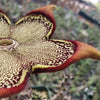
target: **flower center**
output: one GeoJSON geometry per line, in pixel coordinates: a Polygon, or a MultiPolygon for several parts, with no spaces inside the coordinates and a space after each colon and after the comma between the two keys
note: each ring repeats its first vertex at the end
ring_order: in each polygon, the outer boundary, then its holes
{"type": "Polygon", "coordinates": [[[0,50],[12,50],[13,49],[18,45],[17,41],[13,40],[14,39],[1,38],[0,41],[0,50]]]}
{"type": "Polygon", "coordinates": [[[7,46],[13,44],[13,41],[9,39],[1,39],[0,42],[0,46],[7,46]]]}

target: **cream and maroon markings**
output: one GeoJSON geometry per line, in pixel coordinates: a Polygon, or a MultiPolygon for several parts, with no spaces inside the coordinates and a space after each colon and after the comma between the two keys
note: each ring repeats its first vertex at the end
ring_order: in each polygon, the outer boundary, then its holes
{"type": "Polygon", "coordinates": [[[10,88],[18,85],[18,83],[21,78],[22,73],[22,69],[20,64],[20,60],[19,62],[17,58],[12,56],[11,54],[6,52],[7,51],[0,51],[0,88],[10,88]]]}
{"type": "Polygon", "coordinates": [[[61,65],[67,61],[67,59],[68,59],[74,54],[75,50],[75,45],[70,42],[66,41],[61,41],[53,40],[47,41],[41,40],[43,41],[38,41],[38,43],[32,43],[19,46],[16,49],[16,51],[19,55],[20,53],[22,57],[24,62],[25,62],[24,58],[28,59],[26,60],[26,64],[28,62],[32,62],[35,64],[32,66],[37,65],[42,65],[55,66],[53,67],[61,65]]]}
{"type": "Polygon", "coordinates": [[[59,66],[63,64],[74,54],[75,50],[75,45],[70,42],[66,41],[65,42],[63,41],[64,42],[58,41],[52,41],[56,44],[55,45],[57,48],[56,52],[58,53],[57,56],[57,58],[53,60],[50,60],[48,64],[48,65],[53,66],[59,66]]]}
{"type": "Polygon", "coordinates": [[[51,33],[53,29],[53,23],[45,16],[38,14],[40,15],[36,14],[31,14],[33,15],[28,15],[24,17],[16,23],[16,27],[15,27],[13,35],[12,33],[12,38],[14,38],[18,41],[20,42],[18,43],[22,43],[29,42],[30,40],[34,40],[35,43],[36,41],[44,38],[45,36],[46,38],[46,35],[51,33]]]}

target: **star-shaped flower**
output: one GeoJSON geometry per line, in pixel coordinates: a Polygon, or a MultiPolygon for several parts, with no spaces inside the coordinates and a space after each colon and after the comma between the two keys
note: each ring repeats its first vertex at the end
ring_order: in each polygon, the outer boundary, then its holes
{"type": "Polygon", "coordinates": [[[48,72],[52,72],[61,70],[67,67],[71,64],[81,59],[86,58],[90,58],[88,57],[95,59],[100,60],[100,52],[95,48],[86,44],[76,41],[68,41],[62,40],[50,39],[50,37],[54,31],[55,29],[55,21],[53,15],[53,9],[57,7],[54,5],[49,5],[35,10],[29,13],[25,16],[20,19],[15,25],[12,25],[10,21],[4,12],[0,11],[0,98],[10,96],[15,94],[18,93],[23,90],[27,82],[28,77],[29,79],[30,74],[37,73],[48,72]]]}

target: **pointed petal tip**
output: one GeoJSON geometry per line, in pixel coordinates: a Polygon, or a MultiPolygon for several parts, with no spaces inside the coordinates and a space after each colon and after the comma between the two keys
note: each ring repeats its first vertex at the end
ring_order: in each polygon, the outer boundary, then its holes
{"type": "Polygon", "coordinates": [[[56,5],[52,4],[44,7],[48,8],[46,9],[52,10],[56,9],[57,10],[58,9],[56,5]]]}
{"type": "Polygon", "coordinates": [[[50,4],[52,5],[48,5],[47,8],[48,11],[52,11],[52,13],[55,8],[57,10],[58,9],[56,5],[50,4]]]}
{"type": "Polygon", "coordinates": [[[55,6],[57,5],[52,4],[50,5],[49,5],[36,9],[36,10],[41,12],[47,15],[52,16],[53,14],[53,10],[55,9],[59,9],[55,6]]]}
{"type": "Polygon", "coordinates": [[[76,55],[77,53],[76,57],[77,56],[76,58],[80,58],[77,60],[80,60],[86,58],[90,58],[95,59],[100,61],[100,51],[98,50],[94,47],[90,45],[77,41],[74,42],[77,44],[77,50],[76,55]]]}

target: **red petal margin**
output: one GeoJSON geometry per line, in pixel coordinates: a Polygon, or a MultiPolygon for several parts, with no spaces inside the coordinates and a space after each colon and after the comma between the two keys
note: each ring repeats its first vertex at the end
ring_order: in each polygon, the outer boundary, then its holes
{"type": "Polygon", "coordinates": [[[7,16],[5,13],[5,11],[4,13],[1,9],[0,12],[7,16]]]}
{"type": "Polygon", "coordinates": [[[8,24],[12,24],[11,23],[8,17],[5,13],[5,11],[4,13],[1,9],[0,12],[0,14],[1,12],[6,19],[8,24]]]}
{"type": "Polygon", "coordinates": [[[39,68],[35,69],[33,73],[37,73],[48,72],[53,72],[62,70],[66,68],[70,65],[82,59],[88,58],[97,59],[95,60],[100,60],[100,51],[95,48],[94,47],[78,41],[69,41],[72,42],[75,46],[76,44],[76,49],[74,54],[73,54],[71,58],[70,58],[63,64],[59,66],[53,67],[43,68],[39,68]]]}
{"type": "Polygon", "coordinates": [[[1,88],[0,91],[0,98],[2,98],[9,97],[22,91],[25,87],[27,83],[27,78],[28,80],[27,76],[24,81],[23,80],[23,84],[22,82],[19,86],[17,86],[10,88],[1,88]]]}
{"type": "Polygon", "coordinates": [[[53,10],[58,8],[54,5],[52,4],[50,5],[48,5],[34,10],[28,13],[26,16],[28,15],[35,14],[41,14],[47,17],[53,24],[53,29],[51,34],[49,35],[51,36],[55,30],[56,29],[56,25],[55,20],[53,14],[53,10]]]}

